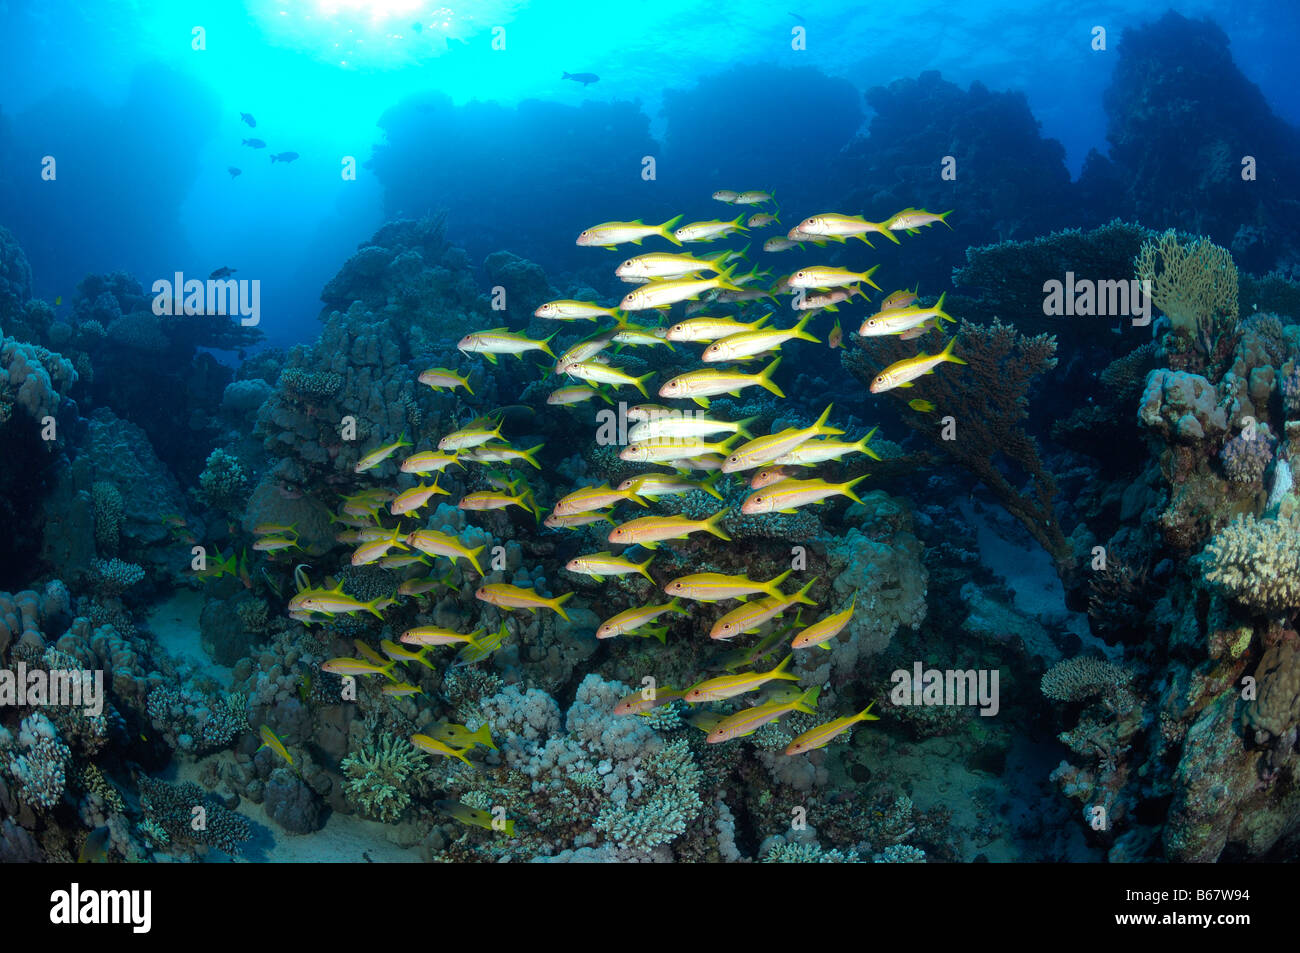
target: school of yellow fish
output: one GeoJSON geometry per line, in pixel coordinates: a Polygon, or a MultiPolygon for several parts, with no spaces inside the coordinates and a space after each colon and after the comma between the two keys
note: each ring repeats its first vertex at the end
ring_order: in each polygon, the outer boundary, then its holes
{"type": "MultiPolygon", "coordinates": [[[[650,402],[627,409],[629,428],[621,459],[656,467],[618,484],[580,487],[558,500],[543,525],[562,530],[608,521],[608,543],[652,551],[643,562],[608,550],[576,556],[565,568],[600,582],[609,576],[638,574],[660,588],[669,601],[629,609],[601,622],[596,638],[652,637],[665,642],[668,626],[655,620],[690,613],[683,603],[739,602],[711,623],[710,639],[731,641],[795,610],[795,620],[721,659],[722,674],[683,688],[649,687],[621,699],[614,714],[635,717],[667,704],[705,705],[761,691],[763,703],[726,715],[700,711],[689,720],[715,744],[738,738],[794,712],[815,714],[820,689],[778,688],[798,678],[788,670],[793,654],[759,672],[758,667],[781,649],[825,648],[851,621],[857,601],[804,627],[801,613],[815,578],[790,594],[780,588],[790,571],[766,581],[708,572],[680,576],[660,586],[649,571],[659,544],[705,532],[726,541],[725,508],[702,520],[648,512],[655,500],[699,490],[721,501],[718,482],[740,473],[752,490],[740,506],[743,514],[789,513],[840,495],[859,503],[853,487],[867,475],[840,484],[798,476],[804,469],[859,453],[880,460],[868,445],[875,430],[854,441],[830,423],[831,405],[810,425],[757,436],[748,429],[754,420],[724,421],[707,416],[710,398],[758,386],[784,399],[773,378],[788,340],[821,341],[807,330],[812,319],[879,288],[868,271],[811,264],[777,280],[756,266],[738,275],[746,250],[703,256],[657,251],[626,259],[615,268],[615,276],[634,286],[614,308],[575,300],[549,301],[536,309],[535,317],[562,322],[613,320],[556,357],[549,336],[537,341],[503,327],[467,334],[457,347],[495,363],[500,355],[544,354],[552,360],[554,376],[579,382],[554,388],[547,403],[571,407],[632,387],[645,399],[653,372],[637,377],[619,369],[605,352],[631,347],[703,345],[700,364],[660,383],[657,396],[703,407],[686,412],[650,402]],[[793,309],[804,313],[790,329],[775,328],[776,311],[750,320],[705,313],[710,307],[772,300],[791,294],[793,309]],[[648,511],[619,523],[612,515],[621,503],[648,511]],[[676,303],[685,306],[682,320],[670,324],[662,318],[676,303]],[[628,320],[633,312],[658,313],[650,324],[628,320]],[[765,362],[757,373],[740,366],[755,360],[765,362]]],[[[567,620],[564,604],[574,593],[551,597],[507,583],[487,583],[478,549],[438,530],[403,526],[437,497],[450,495],[438,482],[442,471],[478,464],[492,489],[465,493],[455,505],[466,512],[521,508],[543,520],[526,479],[495,468],[523,463],[538,469],[537,447],[515,448],[501,433],[503,415],[489,414],[402,458],[399,470],[416,478],[415,485],[401,491],[377,486],[342,497],[336,515],[338,543],[355,546],[350,563],[399,570],[447,559],[453,566],[445,575],[405,579],[390,597],[363,602],[345,593],[341,582],[312,588],[301,566],[294,573],[299,588],[287,606],[291,617],[310,625],[347,613],[366,612],[378,617],[400,598],[414,598],[455,585],[456,563],[463,562],[480,577],[475,598],[504,610],[552,610],[567,620]]],[[[420,695],[421,688],[403,679],[401,664],[435,665],[429,656],[441,646],[456,646],[455,665],[472,664],[493,655],[510,635],[504,624],[493,634],[417,626],[375,650],[358,639],[358,656],[329,659],[320,669],[341,676],[383,676],[385,695],[420,695]]],[[[773,206],[774,211],[694,223],[605,222],[580,232],[577,245],[610,249],[656,236],[680,247],[779,224],[771,193],[721,191],[712,198],[736,206],[773,206]]],[[[893,241],[948,217],[909,207],[880,223],[837,213],[815,214],[762,246],[767,253],[877,236],[893,241]]],[[[915,291],[894,291],[859,327],[861,337],[894,335],[908,341],[953,320],[942,305],[922,306],[915,291]]],[[[475,731],[442,722],[433,732],[410,737],[415,749],[473,764],[466,755],[478,746],[494,748],[488,724],[475,731]]],[[[954,338],[935,355],[921,354],[884,368],[869,387],[873,394],[904,386],[946,362],[966,363],[952,353],[954,338]]],[[[877,719],[868,708],[856,714],[827,721],[795,737],[784,751],[792,757],[822,747],[863,721],[877,719]]],[[[295,526],[258,525],[256,550],[275,554],[298,549],[295,526]]],[[[419,382],[435,390],[470,390],[469,375],[436,366],[419,374],[419,382]]],[[[413,444],[403,436],[364,455],[354,468],[359,475],[373,470],[413,444]]],[[[437,806],[463,823],[494,829],[486,816],[454,801],[437,806]]],[[[262,740],[292,766],[294,761],[265,725],[262,740]]],[[[843,346],[838,317],[827,343],[843,346]]],[[[932,403],[914,399],[912,409],[934,410],[932,403]]]]}

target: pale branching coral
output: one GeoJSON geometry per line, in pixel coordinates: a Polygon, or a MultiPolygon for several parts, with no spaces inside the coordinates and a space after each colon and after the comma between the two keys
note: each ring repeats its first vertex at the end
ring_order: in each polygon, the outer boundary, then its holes
{"type": "Polygon", "coordinates": [[[346,798],[366,816],[385,822],[395,822],[410,803],[407,781],[424,770],[421,756],[410,742],[386,733],[376,743],[367,743],[342,761],[341,770],[348,779],[344,788],[346,798]]]}
{"type": "Polygon", "coordinates": [[[1181,244],[1173,230],[1168,230],[1156,241],[1144,242],[1134,261],[1137,279],[1149,283],[1151,299],[1170,320],[1176,336],[1191,342],[1206,356],[1213,354],[1219,337],[1236,326],[1238,319],[1238,273],[1230,253],[1206,239],[1197,239],[1186,245],[1181,244]]]}
{"type": "Polygon", "coordinates": [[[1290,611],[1300,607],[1300,511],[1273,519],[1259,519],[1251,515],[1239,516],[1210,541],[1202,557],[1204,579],[1243,606],[1269,613],[1290,611]]]}
{"type": "Polygon", "coordinates": [[[1085,656],[1068,659],[1056,664],[1043,675],[1040,681],[1040,689],[1047,698],[1058,701],[1076,702],[1099,695],[1106,695],[1126,686],[1133,676],[1128,670],[1103,659],[1085,656]]]}

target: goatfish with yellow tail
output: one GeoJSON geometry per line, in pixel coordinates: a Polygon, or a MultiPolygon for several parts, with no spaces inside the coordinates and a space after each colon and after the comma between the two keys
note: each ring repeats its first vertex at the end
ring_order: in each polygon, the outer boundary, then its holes
{"type": "Polygon", "coordinates": [[[488,511],[504,509],[514,505],[534,514],[536,520],[540,518],[540,513],[533,499],[532,492],[526,489],[521,493],[514,495],[500,491],[478,491],[467,494],[457,503],[457,508],[468,511],[488,511]]]}
{"type": "Polygon", "coordinates": [[[920,377],[934,372],[936,367],[946,362],[964,365],[968,363],[952,353],[956,339],[954,336],[940,353],[934,355],[922,354],[895,363],[884,370],[872,380],[869,389],[871,393],[881,393],[899,387],[913,387],[911,382],[920,377]]]}
{"type": "Polygon", "coordinates": [[[861,281],[877,290],[882,290],[871,279],[871,275],[878,269],[879,265],[874,265],[865,272],[860,273],[841,268],[829,266],[811,266],[797,271],[788,279],[789,287],[793,289],[805,288],[820,289],[829,289],[851,285],[861,281]]]}
{"type": "Polygon", "coordinates": [[[637,544],[649,549],[656,549],[661,541],[684,539],[696,532],[707,532],[728,542],[732,539],[720,526],[728,511],[724,509],[703,520],[694,520],[682,515],[641,517],[615,527],[608,535],[608,542],[626,545],[637,544]]]}
{"type": "Polygon", "coordinates": [[[389,550],[398,546],[406,548],[405,538],[406,534],[399,528],[394,528],[390,535],[372,542],[365,543],[357,548],[352,555],[350,563],[354,566],[368,565],[377,561],[388,554],[389,550]]]}
{"type": "Polygon", "coordinates": [[[381,649],[388,658],[397,661],[406,661],[419,663],[432,670],[436,670],[434,664],[427,658],[428,652],[435,646],[427,645],[417,651],[412,651],[385,638],[381,643],[381,649]]]}
{"type": "Polygon", "coordinates": [[[484,574],[477,558],[486,546],[470,549],[460,542],[459,538],[434,530],[426,530],[413,531],[405,538],[408,546],[433,556],[440,556],[453,560],[464,559],[471,563],[477,573],[481,576],[484,574]]]}
{"type": "Polygon", "coordinates": [[[739,322],[731,318],[709,316],[690,318],[669,327],[666,333],[666,340],[678,342],[711,342],[733,335],[761,329],[769,319],[770,315],[765,315],[757,321],[750,323],[739,322]]]}
{"type": "Polygon", "coordinates": [[[493,429],[476,422],[445,436],[439,440],[438,449],[442,451],[455,451],[466,450],[486,444],[495,439],[503,439],[500,430],[502,424],[498,421],[493,429]]]}
{"type": "Polygon", "coordinates": [[[747,438],[752,436],[746,428],[759,418],[755,416],[734,422],[714,420],[695,412],[683,415],[674,411],[661,417],[636,424],[628,430],[627,437],[630,444],[664,438],[687,438],[705,436],[717,433],[727,433],[738,434],[747,438]]]}
{"type": "Polygon", "coordinates": [[[760,727],[796,711],[814,714],[821,687],[815,685],[792,700],[777,701],[744,709],[725,718],[707,734],[706,743],[715,744],[750,735],[760,727]]]}
{"type": "Polygon", "coordinates": [[[402,434],[397,441],[379,448],[363,456],[354,467],[354,472],[359,473],[365,472],[380,465],[400,448],[413,446],[412,442],[406,439],[406,435],[402,434]]]}
{"type": "MultiPolygon", "coordinates": [[[[666,613],[688,614],[677,599],[672,599],[669,603],[636,607],[624,611],[604,621],[597,629],[596,634],[597,639],[606,639],[634,633],[666,613]]],[[[663,641],[661,634],[659,638],[663,641]]]]}
{"type": "Polygon", "coordinates": [[[466,635],[435,626],[421,626],[406,630],[398,639],[403,644],[431,647],[454,644],[465,645],[474,645],[485,630],[479,629],[466,635]]]}
{"type": "Polygon", "coordinates": [[[629,422],[643,422],[675,413],[671,408],[662,405],[648,404],[638,404],[628,408],[625,416],[629,422]]]}
{"type": "Polygon", "coordinates": [[[631,462],[663,464],[703,454],[727,454],[740,435],[735,433],[721,442],[709,443],[699,438],[687,437],[662,437],[631,443],[618,453],[620,459],[631,462]]]}
{"type": "Polygon", "coordinates": [[[663,591],[669,596],[702,602],[714,602],[731,599],[737,599],[743,602],[751,595],[762,592],[776,598],[785,597],[779,586],[793,571],[788,570],[766,582],[753,581],[745,575],[731,575],[716,573],[700,573],[678,577],[664,586],[663,591]]]}
{"type": "Polygon", "coordinates": [[[931,322],[936,329],[941,327],[941,321],[956,322],[943,309],[946,293],[944,291],[935,305],[927,307],[913,305],[881,311],[865,319],[859,331],[859,336],[868,337],[902,334],[905,332],[920,328],[931,322]]]}
{"type": "Polygon", "coordinates": [[[870,300],[867,294],[858,284],[846,289],[837,289],[826,293],[815,295],[805,295],[801,298],[797,298],[791,303],[794,310],[819,312],[823,310],[837,313],[839,304],[850,300],[855,295],[859,295],[865,300],[870,300]]]}
{"type": "Polygon", "coordinates": [[[670,351],[674,350],[672,343],[665,339],[665,329],[636,326],[631,326],[623,330],[616,332],[613,339],[620,349],[624,347],[651,346],[666,346],[670,351]]]}
{"type": "Polygon", "coordinates": [[[399,468],[401,472],[415,474],[438,473],[453,465],[464,469],[464,464],[460,463],[458,458],[459,453],[443,453],[436,451],[424,451],[411,455],[404,459],[399,468]]]}
{"type": "Polygon", "coordinates": [[[550,529],[574,529],[600,522],[608,522],[614,525],[614,521],[608,514],[601,512],[587,512],[578,514],[562,515],[553,513],[549,515],[542,521],[542,525],[550,529]]]}
{"type": "Polygon", "coordinates": [[[421,483],[401,493],[397,497],[390,505],[390,514],[399,515],[415,512],[424,507],[434,495],[449,495],[449,491],[439,486],[436,480],[431,486],[421,483]]]}
{"type": "Polygon", "coordinates": [[[556,373],[563,364],[581,362],[593,358],[609,347],[613,342],[613,336],[616,331],[612,330],[598,333],[573,345],[557,358],[555,366],[556,373]]]}
{"type": "Polygon", "coordinates": [[[346,657],[341,657],[322,662],[319,668],[323,671],[340,676],[359,676],[382,675],[394,682],[398,680],[392,674],[397,662],[392,660],[383,666],[369,660],[346,657]]]}
{"type": "Polygon", "coordinates": [[[728,640],[744,633],[756,631],[762,624],[784,613],[797,604],[817,605],[814,601],[807,597],[807,592],[816,581],[816,576],[794,594],[771,597],[743,605],[725,614],[716,621],[710,631],[710,638],[716,640],[728,640]]]}
{"type": "Polygon", "coordinates": [[[466,726],[447,722],[439,722],[427,730],[427,735],[459,749],[467,750],[478,744],[493,750],[498,750],[491,736],[489,723],[485,721],[478,730],[470,731],[466,726]]]}
{"type": "Polygon", "coordinates": [[[607,391],[601,388],[589,386],[585,385],[574,385],[558,388],[549,395],[547,399],[548,405],[557,406],[566,406],[586,402],[598,397],[609,404],[613,402],[607,391]]]}
{"type": "Polygon", "coordinates": [[[770,253],[776,253],[789,250],[797,247],[802,248],[802,242],[794,240],[788,237],[775,236],[766,240],[763,246],[763,250],[770,253]]]}
{"type": "Polygon", "coordinates": [[[497,364],[497,354],[513,354],[522,361],[525,353],[532,351],[540,351],[554,358],[555,356],[548,344],[556,334],[537,340],[511,332],[506,326],[482,331],[473,332],[465,336],[458,342],[457,347],[462,352],[483,354],[492,364],[497,364]]]}
{"type": "Polygon", "coordinates": [[[671,704],[683,698],[684,690],[673,689],[667,686],[660,687],[656,686],[638,690],[620,699],[612,712],[616,715],[645,715],[656,708],[671,704]]]}
{"type": "Polygon", "coordinates": [[[262,743],[257,750],[259,751],[265,748],[269,748],[292,767],[294,766],[294,761],[283,743],[276,735],[269,726],[262,724],[259,729],[259,735],[262,743]]]}
{"type": "Polygon", "coordinates": [[[743,191],[735,197],[734,204],[741,205],[750,205],[763,204],[773,201],[773,196],[771,192],[756,190],[743,191]]]}
{"type": "Polygon", "coordinates": [[[518,450],[507,444],[485,444],[470,450],[464,454],[465,459],[478,463],[504,463],[510,465],[520,461],[526,462],[537,469],[541,469],[541,465],[536,459],[536,453],[546,444],[542,443],[525,450],[518,450]]]}
{"type": "Polygon", "coordinates": [[[817,646],[830,651],[830,641],[841,632],[852,618],[856,603],[856,595],[848,608],[840,612],[826,617],[812,624],[795,636],[791,644],[792,648],[797,649],[817,646]]]}
{"type": "Polygon", "coordinates": [[[759,489],[792,477],[798,472],[792,466],[774,465],[768,465],[756,470],[749,482],[750,489],[759,489]]]}
{"type": "Polygon", "coordinates": [[[869,246],[870,242],[866,237],[869,232],[883,235],[896,244],[900,243],[898,238],[892,234],[886,223],[871,222],[860,216],[852,216],[835,213],[821,213],[805,219],[796,226],[797,230],[804,235],[832,238],[858,238],[869,246]]]}
{"type": "Polygon", "coordinates": [[[393,697],[404,697],[419,694],[425,694],[424,690],[418,686],[405,682],[394,682],[381,687],[380,691],[382,695],[393,697]]]}
{"type": "Polygon", "coordinates": [[[617,369],[594,361],[561,364],[558,372],[574,378],[586,381],[591,384],[608,384],[620,386],[633,386],[644,396],[648,396],[644,383],[656,374],[652,371],[640,377],[635,377],[617,369]]]}
{"type": "Polygon", "coordinates": [[[534,310],[534,315],[538,318],[569,321],[576,320],[596,320],[600,317],[611,317],[618,320],[620,316],[617,309],[603,307],[595,303],[572,300],[558,300],[544,303],[534,310]]]}
{"type": "Polygon", "coordinates": [[[297,536],[297,523],[288,525],[273,523],[260,523],[254,527],[253,533],[258,536],[285,535],[289,534],[297,536]]]}
{"type": "Polygon", "coordinates": [[[335,589],[327,590],[308,590],[298,594],[289,604],[290,611],[303,611],[323,614],[330,617],[337,614],[367,611],[382,620],[383,616],[378,607],[389,602],[389,597],[380,597],[370,601],[364,602],[344,593],[341,581],[335,589]]]}
{"type": "Polygon", "coordinates": [[[407,597],[417,597],[422,596],[440,587],[451,588],[453,575],[450,571],[446,576],[440,579],[432,576],[421,578],[406,579],[398,586],[398,594],[407,597]]]}
{"type": "Polygon", "coordinates": [[[775,434],[752,439],[727,456],[722,466],[722,473],[731,473],[763,466],[792,451],[802,444],[818,436],[830,436],[843,434],[844,430],[826,425],[827,420],[834,404],[827,406],[818,419],[810,426],[802,428],[788,428],[775,434]]]}
{"type": "Polygon", "coordinates": [[[281,536],[265,536],[255,541],[252,547],[254,551],[263,552],[277,552],[301,548],[296,537],[292,538],[281,536]]]}
{"type": "Polygon", "coordinates": [[[732,281],[733,270],[737,266],[733,265],[708,279],[691,277],[658,281],[641,286],[626,294],[619,305],[623,311],[638,311],[650,309],[666,309],[679,302],[698,298],[710,290],[727,290],[738,291],[743,290],[732,281]]]}
{"type": "Polygon", "coordinates": [[[775,667],[764,673],[744,673],[733,675],[720,676],[697,683],[686,691],[683,698],[686,702],[694,704],[719,701],[757,690],[767,683],[775,679],[798,681],[798,676],[787,670],[792,658],[790,654],[775,667]]]}
{"type": "Polygon", "coordinates": [[[657,235],[679,246],[682,242],[671,232],[683,216],[679,215],[660,225],[648,225],[638,220],[627,222],[614,221],[598,224],[582,231],[576,241],[577,245],[587,247],[614,247],[620,244],[629,243],[640,245],[645,238],[657,235]]]}
{"type": "Polygon", "coordinates": [[[880,303],[880,312],[902,309],[912,305],[918,300],[919,284],[917,289],[909,290],[904,289],[893,292],[880,303]]]}
{"type": "Polygon", "coordinates": [[[561,516],[574,515],[604,508],[621,501],[627,500],[644,507],[648,505],[633,492],[629,490],[611,488],[607,482],[597,486],[583,487],[571,492],[559,500],[554,507],[554,513],[561,516]]]}
{"type": "Polygon", "coordinates": [[[642,255],[626,260],[615,269],[615,276],[625,279],[640,279],[649,280],[678,278],[705,271],[718,272],[722,269],[727,252],[713,257],[700,259],[687,254],[667,253],[653,253],[642,255]]]}
{"type": "Polygon", "coordinates": [[[504,583],[492,583],[480,587],[475,593],[475,598],[499,608],[514,609],[524,609],[532,613],[541,608],[547,608],[555,612],[568,622],[570,618],[561,606],[574,595],[571,591],[555,597],[546,597],[533,590],[504,583]]]}
{"type": "MultiPolygon", "coordinates": [[[[878,428],[874,428],[860,440],[855,442],[845,442],[826,439],[809,441],[775,459],[772,463],[778,466],[810,466],[831,460],[837,460],[850,453],[862,453],[878,461],[880,457],[868,444],[878,428]]],[[[778,481],[768,480],[764,485],[778,481]]],[[[756,489],[761,487],[752,485],[756,489]]]]}
{"type": "Polygon", "coordinates": [[[677,228],[674,233],[679,242],[710,242],[737,232],[747,230],[744,221],[745,216],[742,214],[732,221],[712,220],[696,222],[677,228]]]}
{"type": "Polygon", "coordinates": [[[695,370],[675,377],[664,384],[659,391],[659,396],[670,398],[689,398],[699,405],[708,408],[709,397],[725,394],[738,397],[742,389],[757,384],[780,398],[786,397],[784,393],[771,379],[782,358],[778,357],[759,374],[746,374],[734,371],[707,369],[695,370]]]}
{"type": "Polygon", "coordinates": [[[488,657],[500,649],[510,634],[503,620],[497,632],[480,638],[463,646],[457,654],[453,667],[461,667],[476,663],[488,657]]]}
{"type": "Polygon", "coordinates": [[[768,328],[732,335],[713,342],[704,351],[701,360],[705,363],[740,360],[779,348],[782,344],[795,339],[821,343],[819,339],[805,330],[813,315],[806,313],[794,327],[786,329],[768,328]]]}
{"type": "Polygon", "coordinates": [[[844,496],[856,503],[862,502],[851,490],[856,484],[867,478],[868,473],[843,483],[833,484],[819,478],[808,480],[787,479],[754,492],[742,503],[741,512],[748,515],[772,513],[792,514],[798,507],[820,503],[833,496],[844,496]]]}
{"type": "Polygon", "coordinates": [[[834,720],[808,730],[793,739],[784,750],[785,755],[796,755],[825,746],[841,734],[861,722],[880,719],[869,712],[874,705],[874,700],[867,708],[855,715],[834,720]]]}
{"type": "Polygon", "coordinates": [[[774,628],[770,633],[764,636],[755,644],[730,651],[719,658],[711,668],[721,668],[732,673],[755,665],[767,656],[782,647],[786,637],[795,629],[802,625],[802,607],[796,611],[795,620],[774,628]]]}
{"type": "Polygon", "coordinates": [[[655,473],[642,474],[623,481],[617,489],[630,490],[640,498],[655,499],[664,496],[682,495],[697,490],[704,492],[721,501],[723,497],[714,486],[721,476],[720,472],[703,481],[693,481],[675,474],[668,475],[655,473]]]}
{"type": "Polygon", "coordinates": [[[776,215],[765,213],[758,213],[751,216],[746,223],[749,228],[763,228],[773,224],[780,224],[779,220],[776,215]]]}
{"type": "Polygon", "coordinates": [[[951,229],[951,225],[947,222],[947,216],[951,214],[951,210],[938,214],[915,208],[907,208],[890,217],[883,225],[891,231],[905,230],[913,234],[917,233],[921,227],[929,226],[936,222],[941,222],[951,229]]]}
{"type": "Polygon", "coordinates": [[[439,800],[434,802],[436,808],[463,825],[478,827],[498,833],[503,833],[508,837],[514,837],[514,819],[499,818],[490,812],[472,808],[455,800],[439,800]]]}
{"type": "Polygon", "coordinates": [[[428,386],[435,391],[439,391],[445,388],[453,390],[457,387],[463,387],[468,393],[473,394],[468,382],[468,374],[462,376],[449,369],[438,367],[434,367],[421,372],[417,378],[419,382],[428,386]]]}
{"type": "Polygon", "coordinates": [[[424,734],[415,734],[410,737],[411,744],[418,749],[426,753],[438,756],[455,758],[472,767],[476,767],[465,755],[470,748],[458,749],[452,747],[443,742],[424,734]]]}

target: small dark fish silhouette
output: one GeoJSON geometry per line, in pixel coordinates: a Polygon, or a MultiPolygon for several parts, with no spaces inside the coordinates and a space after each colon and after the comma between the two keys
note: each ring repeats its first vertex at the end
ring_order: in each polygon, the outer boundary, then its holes
{"type": "Polygon", "coordinates": [[[254,138],[255,139],[246,139],[242,140],[242,144],[255,149],[261,149],[266,147],[266,143],[262,140],[254,138]]]}
{"type": "Polygon", "coordinates": [[[288,163],[296,160],[300,154],[290,151],[277,154],[272,154],[270,158],[272,163],[279,161],[288,163]]]}
{"type": "Polygon", "coordinates": [[[563,72],[562,79],[567,79],[582,83],[584,88],[592,83],[599,81],[599,76],[593,73],[579,73],[571,74],[567,72],[563,72]]]}
{"type": "Polygon", "coordinates": [[[218,279],[227,277],[233,274],[238,269],[234,269],[227,266],[223,266],[213,271],[208,278],[213,279],[218,279]]]}
{"type": "Polygon", "coordinates": [[[242,170],[238,168],[234,167],[228,167],[228,172],[232,178],[232,179],[242,174],[242,170]]]}
{"type": "Polygon", "coordinates": [[[255,118],[250,114],[241,112],[240,115],[241,120],[246,123],[251,128],[255,128],[257,124],[255,118]]]}

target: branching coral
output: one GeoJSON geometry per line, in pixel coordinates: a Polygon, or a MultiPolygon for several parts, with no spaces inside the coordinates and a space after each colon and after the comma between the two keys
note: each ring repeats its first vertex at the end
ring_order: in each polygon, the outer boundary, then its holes
{"type": "MultiPolygon", "coordinates": [[[[958,331],[956,353],[971,366],[942,368],[917,380],[910,390],[894,390],[904,421],[982,482],[1050,554],[1062,576],[1073,564],[1072,548],[1053,515],[1056,481],[1042,463],[1035,440],[1021,426],[1029,411],[1029,392],[1035,378],[1056,366],[1056,338],[1047,334],[1028,337],[997,320],[986,326],[963,321],[958,331]],[[938,407],[932,415],[911,410],[908,402],[919,396],[938,407]],[[1028,485],[1018,489],[1004,473],[1003,465],[1011,465],[1028,479],[1028,485]],[[941,419],[951,416],[956,426],[947,440],[941,419]]],[[[844,354],[844,365],[863,383],[868,385],[880,367],[915,353],[915,346],[889,338],[857,339],[858,343],[844,354]]]]}
{"type": "Polygon", "coordinates": [[[1273,519],[1258,519],[1252,515],[1240,516],[1220,532],[1207,546],[1202,558],[1204,579],[1244,606],[1268,613],[1293,611],[1300,607],[1300,511],[1273,519]]]}
{"type": "Polygon", "coordinates": [[[346,799],[367,816],[385,822],[395,822],[410,803],[410,795],[406,785],[410,778],[424,770],[423,759],[410,743],[391,734],[384,734],[377,742],[363,744],[360,749],[344,759],[340,767],[347,780],[344,788],[346,799]]]}
{"type": "Polygon", "coordinates": [[[1134,261],[1137,279],[1149,283],[1151,298],[1172,323],[1175,340],[1181,342],[1181,349],[1193,344],[1207,359],[1215,354],[1220,336],[1235,329],[1238,321],[1238,276],[1236,267],[1228,251],[1203,238],[1182,244],[1173,230],[1168,230],[1157,240],[1143,243],[1134,261]]]}

